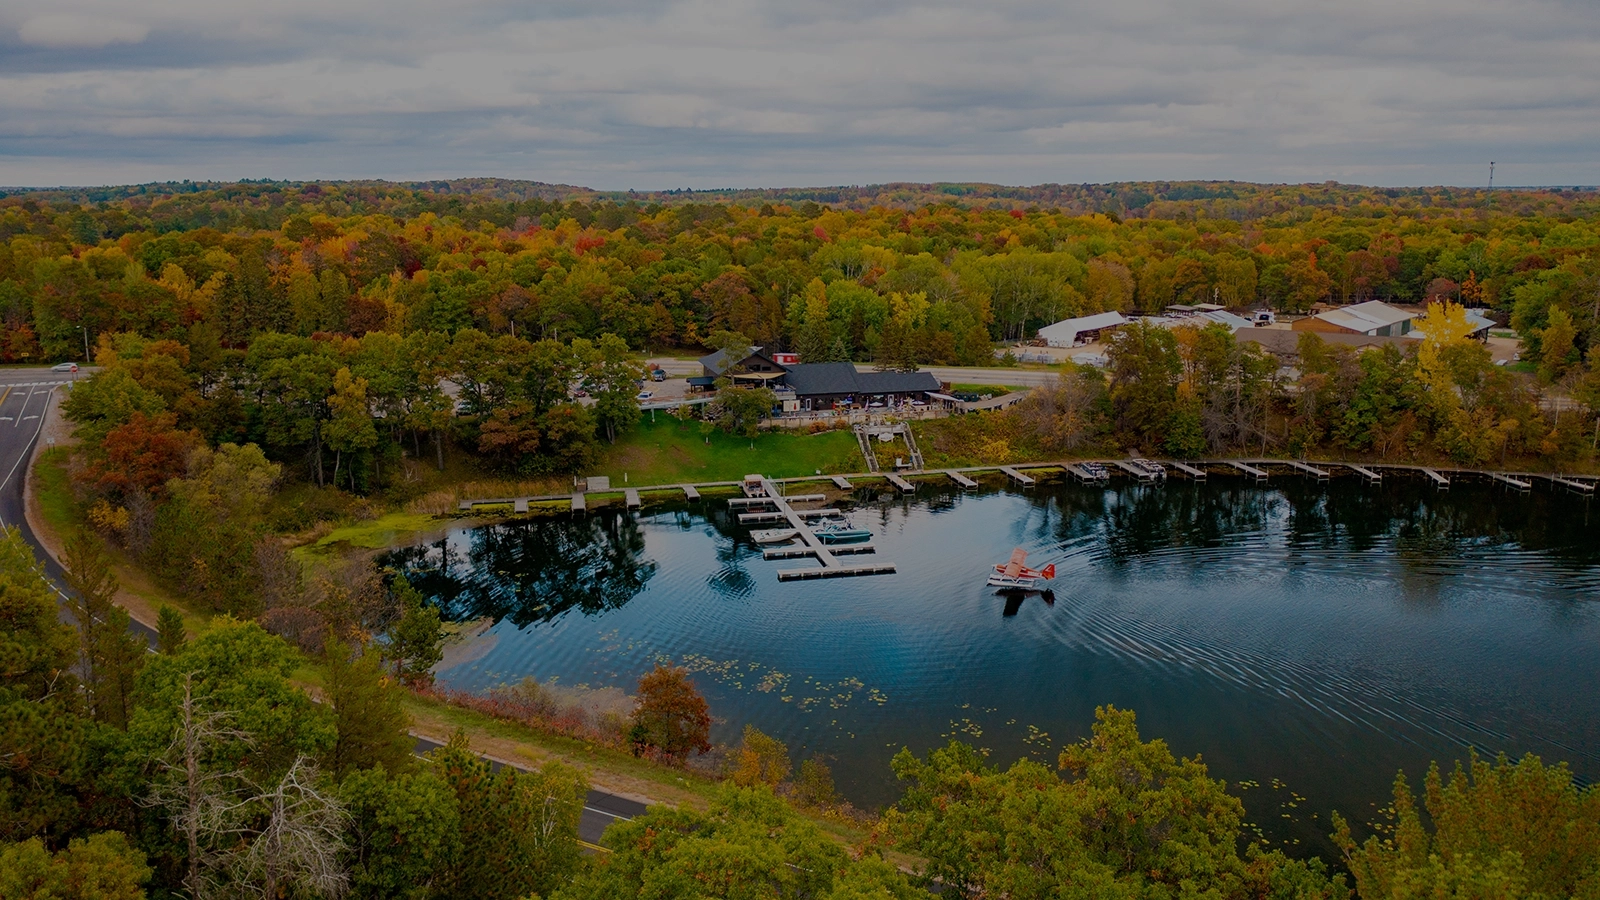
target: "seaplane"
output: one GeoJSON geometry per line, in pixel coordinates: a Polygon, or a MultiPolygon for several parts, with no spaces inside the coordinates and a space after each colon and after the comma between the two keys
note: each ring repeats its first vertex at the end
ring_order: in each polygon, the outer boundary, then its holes
{"type": "Polygon", "coordinates": [[[1055,567],[1053,563],[1040,570],[1035,570],[1025,566],[1027,551],[1021,547],[1014,549],[1008,562],[1004,564],[996,564],[986,583],[991,586],[1009,590],[1036,590],[1041,582],[1055,578],[1055,567]]]}

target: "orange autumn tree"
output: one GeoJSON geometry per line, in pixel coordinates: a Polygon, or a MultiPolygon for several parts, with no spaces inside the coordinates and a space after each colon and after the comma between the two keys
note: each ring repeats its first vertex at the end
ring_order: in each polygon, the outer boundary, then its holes
{"type": "Polygon", "coordinates": [[[135,410],[127,422],[110,430],[101,444],[100,453],[88,464],[87,477],[97,489],[119,499],[135,492],[142,492],[153,497],[161,496],[169,480],[185,475],[189,455],[200,439],[194,432],[175,429],[175,415],[163,412],[150,415],[135,410]]]}
{"type": "Polygon", "coordinates": [[[711,720],[707,703],[688,679],[686,669],[659,665],[641,677],[638,686],[638,704],[632,715],[630,738],[636,755],[654,754],[676,763],[682,763],[690,752],[706,752],[710,750],[709,731],[711,720]]]}

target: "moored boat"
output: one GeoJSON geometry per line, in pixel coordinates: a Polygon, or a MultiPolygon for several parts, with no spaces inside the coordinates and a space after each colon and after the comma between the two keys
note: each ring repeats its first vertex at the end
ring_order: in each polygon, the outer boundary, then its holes
{"type": "Polygon", "coordinates": [[[825,544],[835,544],[856,543],[870,539],[871,533],[868,529],[854,527],[844,522],[837,522],[824,525],[813,529],[813,534],[825,544]]]}

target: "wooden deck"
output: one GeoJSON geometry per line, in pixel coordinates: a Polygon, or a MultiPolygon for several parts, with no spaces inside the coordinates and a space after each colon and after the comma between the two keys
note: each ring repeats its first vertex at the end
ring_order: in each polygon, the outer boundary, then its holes
{"type": "Polygon", "coordinates": [[[629,509],[637,509],[642,506],[642,502],[639,493],[637,489],[627,488],[624,493],[626,507],[629,509]]]}
{"type": "Polygon", "coordinates": [[[686,496],[686,499],[692,502],[701,500],[701,496],[699,491],[694,485],[683,485],[682,488],[686,496]]]}
{"type": "Polygon", "coordinates": [[[1133,464],[1127,461],[1118,459],[1111,461],[1114,465],[1142,481],[1154,481],[1158,477],[1154,472],[1133,464]]]}
{"type": "Polygon", "coordinates": [[[584,492],[575,492],[571,498],[571,508],[573,512],[586,512],[586,500],[584,492]]]}
{"type": "Polygon", "coordinates": [[[1532,483],[1519,480],[1502,473],[1494,472],[1487,473],[1491,479],[1520,491],[1530,491],[1532,487],[1532,483]]]}
{"type": "Polygon", "coordinates": [[[1000,471],[1004,473],[1010,479],[1024,486],[1033,486],[1035,483],[1035,479],[1021,472],[1015,468],[1007,466],[1001,466],[1000,471]]]}
{"type": "Polygon", "coordinates": [[[1321,481],[1330,479],[1330,472],[1317,468],[1302,462],[1289,460],[1285,463],[1290,467],[1316,478],[1321,481]]]}
{"type": "Polygon", "coordinates": [[[1553,474],[1547,476],[1553,485],[1559,485],[1576,492],[1584,494],[1593,494],[1595,490],[1595,483],[1574,480],[1561,477],[1553,474]]]}
{"type": "Polygon", "coordinates": [[[1260,469],[1239,461],[1231,460],[1226,463],[1259,482],[1267,480],[1269,473],[1260,469]]]}
{"type": "Polygon", "coordinates": [[[839,489],[853,492],[854,488],[850,481],[843,476],[839,475],[835,475],[830,478],[839,489]]]}
{"type": "Polygon", "coordinates": [[[978,487],[978,483],[969,477],[961,473],[954,470],[945,470],[945,474],[961,487],[969,489],[978,487]]]}
{"type": "Polygon", "coordinates": [[[1196,481],[1204,481],[1207,477],[1207,471],[1194,467],[1181,462],[1168,460],[1163,462],[1163,464],[1174,468],[1196,481]]]}
{"type": "Polygon", "coordinates": [[[884,477],[893,485],[903,492],[914,492],[916,487],[897,474],[893,473],[884,473],[884,477]]]}
{"type": "Polygon", "coordinates": [[[1342,463],[1342,465],[1367,479],[1369,482],[1378,483],[1382,481],[1382,475],[1378,472],[1359,465],[1347,463],[1342,463]]]}
{"type": "Polygon", "coordinates": [[[1450,484],[1450,480],[1440,473],[1433,469],[1424,467],[1420,470],[1429,477],[1436,487],[1444,488],[1448,488],[1450,484]]]}

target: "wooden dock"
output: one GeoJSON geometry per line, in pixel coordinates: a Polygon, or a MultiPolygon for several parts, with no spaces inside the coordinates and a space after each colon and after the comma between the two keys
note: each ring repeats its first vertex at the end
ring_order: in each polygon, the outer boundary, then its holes
{"type": "Polygon", "coordinates": [[[1323,481],[1328,480],[1330,476],[1329,472],[1312,466],[1302,462],[1291,460],[1286,460],[1286,465],[1314,477],[1319,481],[1323,481]]]}
{"type": "Polygon", "coordinates": [[[738,523],[743,524],[785,521],[788,517],[781,511],[761,511],[757,512],[742,513],[737,516],[738,523]]]}
{"type": "Polygon", "coordinates": [[[1153,471],[1124,460],[1112,460],[1113,464],[1132,475],[1141,481],[1155,481],[1159,476],[1153,471]]]}
{"type": "MultiPolygon", "coordinates": [[[[821,566],[812,568],[781,570],[777,573],[780,581],[857,576],[895,573],[895,566],[891,563],[881,563],[861,565],[844,565],[839,562],[832,550],[821,541],[803,519],[802,513],[793,509],[784,497],[779,496],[776,486],[771,480],[764,478],[762,482],[766,493],[773,501],[778,510],[778,515],[788,520],[810,556],[816,557],[821,566]]],[[[832,511],[806,511],[819,514],[832,511]]]]}
{"type": "Polygon", "coordinates": [[[1559,485],[1576,492],[1588,495],[1592,495],[1595,491],[1595,487],[1594,483],[1574,480],[1560,477],[1553,474],[1546,476],[1554,485],[1559,485]]]}
{"type": "Polygon", "coordinates": [[[836,564],[830,567],[813,567],[797,569],[779,570],[777,576],[780,581],[821,579],[843,577],[849,577],[897,573],[893,563],[878,563],[862,565],[844,565],[836,564]]]}
{"type": "Polygon", "coordinates": [[[1350,469],[1363,477],[1372,483],[1379,483],[1383,480],[1381,473],[1356,464],[1342,463],[1345,467],[1350,469]]]}
{"type": "Polygon", "coordinates": [[[850,491],[854,490],[853,485],[843,476],[839,475],[835,475],[830,478],[836,486],[841,490],[850,491]]]}
{"type": "Polygon", "coordinates": [[[1206,480],[1207,474],[1205,470],[1190,466],[1184,463],[1175,461],[1167,461],[1163,465],[1169,465],[1183,473],[1196,481],[1202,481],[1206,480]]]}
{"type": "Polygon", "coordinates": [[[969,489],[978,487],[978,483],[969,477],[959,472],[952,470],[946,470],[945,474],[961,487],[969,489]]]}
{"type": "Polygon", "coordinates": [[[1422,468],[1421,471],[1432,480],[1436,487],[1444,488],[1448,488],[1450,484],[1449,479],[1435,470],[1430,468],[1422,468]]]}
{"type": "MultiPolygon", "coordinates": [[[[768,560],[802,558],[816,556],[815,551],[810,546],[788,546],[763,551],[763,559],[768,560]]],[[[876,553],[876,548],[870,543],[853,544],[829,545],[829,552],[836,556],[843,555],[849,555],[872,554],[876,553]]]]}
{"type": "Polygon", "coordinates": [[[1035,483],[1035,479],[1027,475],[1012,467],[1003,466],[999,469],[1009,478],[1024,486],[1033,486],[1035,483]]]}
{"type": "Polygon", "coordinates": [[[884,473],[884,477],[892,484],[903,492],[914,492],[916,487],[897,474],[892,473],[884,473]]]}
{"type": "Polygon", "coordinates": [[[516,498],[513,503],[513,513],[524,514],[528,513],[530,507],[528,498],[516,498]]]}
{"type": "Polygon", "coordinates": [[[682,488],[688,501],[698,501],[702,498],[697,488],[692,485],[683,485],[682,488]]]}
{"type": "Polygon", "coordinates": [[[727,500],[728,507],[736,509],[760,506],[772,505],[772,498],[765,497],[738,497],[727,500]]]}
{"type": "Polygon", "coordinates": [[[1516,479],[1502,473],[1492,472],[1488,472],[1489,477],[1498,482],[1523,492],[1530,491],[1532,487],[1532,483],[1516,479]]]}
{"type": "Polygon", "coordinates": [[[571,503],[571,508],[573,512],[586,512],[586,498],[584,492],[576,492],[572,494],[571,503]]]}
{"type": "Polygon", "coordinates": [[[1227,464],[1239,470],[1246,475],[1253,478],[1258,482],[1267,480],[1269,473],[1260,469],[1239,461],[1228,461],[1227,464]]]}
{"type": "Polygon", "coordinates": [[[786,501],[791,503],[802,502],[820,502],[828,500],[825,494],[806,494],[804,495],[796,495],[784,497],[786,501]]]}
{"type": "Polygon", "coordinates": [[[628,509],[637,509],[642,506],[642,502],[639,493],[637,489],[627,488],[624,493],[625,495],[625,504],[628,509]]]}
{"type": "Polygon", "coordinates": [[[1065,467],[1071,475],[1086,483],[1095,483],[1109,481],[1109,473],[1097,474],[1088,470],[1077,464],[1069,464],[1065,467]]]}

